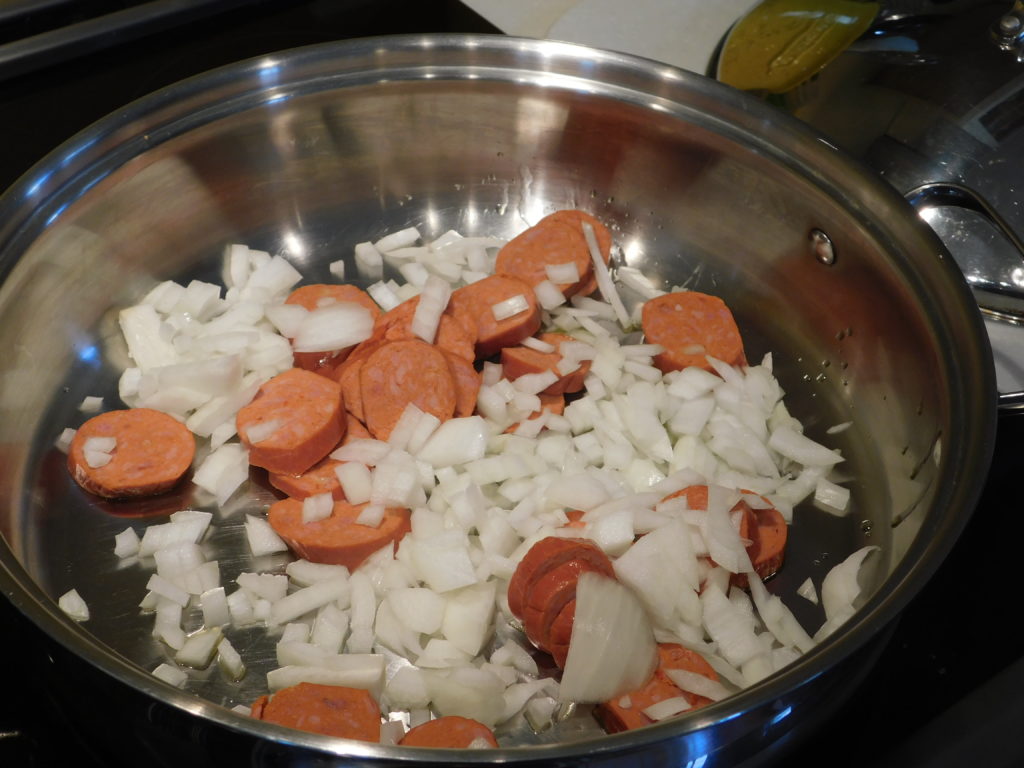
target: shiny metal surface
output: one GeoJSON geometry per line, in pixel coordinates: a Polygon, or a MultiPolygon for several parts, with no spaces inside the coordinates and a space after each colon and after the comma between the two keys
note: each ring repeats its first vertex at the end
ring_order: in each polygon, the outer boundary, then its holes
{"type": "MultiPolygon", "coordinates": [[[[547,764],[753,764],[840,701],[872,645],[947,553],[974,506],[990,459],[995,421],[993,362],[979,314],[956,263],[897,193],[795,120],[710,80],[636,58],[563,44],[494,37],[414,36],[315,47],[239,64],[162,91],[95,125],[47,158],[0,199],[0,344],[7,350],[0,379],[0,533],[0,585],[17,607],[67,651],[87,685],[129,691],[159,733],[188,733],[190,764],[225,764],[217,744],[233,744],[228,761],[257,765],[362,765],[415,760],[547,764]],[[286,556],[254,562],[238,534],[245,512],[260,514],[273,497],[254,475],[248,491],[221,510],[191,488],[137,504],[104,504],[77,491],[52,443],[62,429],[84,419],[76,408],[86,394],[116,400],[116,377],[126,358],[116,330],[115,313],[161,279],[216,278],[222,246],[235,241],[286,255],[313,282],[327,279],[329,261],[351,258],[353,244],[415,223],[423,232],[512,235],[558,207],[589,209],[611,225],[619,246],[618,263],[641,268],[656,284],[682,284],[720,294],[734,310],[752,360],[771,350],[791,410],[817,438],[833,423],[854,422],[835,439],[847,458],[854,511],[840,519],[807,506],[797,509],[785,569],[769,584],[786,596],[866,542],[883,548],[867,580],[865,605],[848,625],[789,669],[728,700],[638,732],[604,737],[582,713],[558,732],[510,737],[517,744],[494,752],[440,753],[344,742],[250,720],[229,710],[260,695],[273,641],[255,632],[228,630],[233,645],[257,660],[240,686],[211,674],[178,691],[146,673],[166,657],[136,605],[150,571],[116,562],[112,537],[140,514],[155,522],[185,505],[215,511],[218,533],[207,543],[227,584],[241,571],[282,567],[286,556]],[[94,610],[89,623],[75,626],[56,610],[55,598],[75,586],[94,610]],[[821,264],[807,243],[815,229],[827,235],[836,258],[821,264]],[[196,735],[187,723],[212,729],[212,735],[196,735]]],[[[795,608],[810,628],[821,622],[819,609],[805,602],[795,608]]],[[[159,763],[173,756],[152,733],[146,742],[159,763]]]]}
{"type": "MultiPolygon", "coordinates": [[[[1018,17],[1022,5],[1001,0],[976,0],[952,4],[935,4],[936,12],[911,13],[892,19],[883,17],[866,36],[832,63],[813,84],[788,95],[785,106],[796,115],[829,136],[837,145],[867,162],[902,193],[931,184],[955,184],[974,190],[987,208],[1004,221],[1019,242],[1024,232],[1024,209],[1021,204],[1020,159],[1024,150],[1024,128],[1020,107],[1024,86],[1024,61],[998,47],[990,32],[1002,19],[1018,17]]],[[[982,308],[993,315],[1024,317],[1024,266],[1020,252],[978,207],[949,200],[928,206],[927,218],[965,273],[982,308]]]]}

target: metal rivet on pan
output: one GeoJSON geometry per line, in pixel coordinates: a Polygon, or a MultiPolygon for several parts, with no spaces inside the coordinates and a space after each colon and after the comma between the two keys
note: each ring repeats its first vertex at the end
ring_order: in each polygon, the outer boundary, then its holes
{"type": "Polygon", "coordinates": [[[809,238],[812,252],[820,263],[830,266],[834,264],[836,257],[833,243],[827,234],[821,230],[815,228],[810,231],[809,238]]]}

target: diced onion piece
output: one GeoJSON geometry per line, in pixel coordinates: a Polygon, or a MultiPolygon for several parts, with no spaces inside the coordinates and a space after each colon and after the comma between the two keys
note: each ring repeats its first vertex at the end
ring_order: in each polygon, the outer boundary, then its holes
{"type": "Polygon", "coordinates": [[[555,284],[569,284],[579,282],[580,276],[577,264],[573,261],[569,261],[561,264],[549,264],[545,265],[545,271],[548,279],[555,284]]]}
{"type": "Polygon", "coordinates": [[[216,586],[200,594],[200,605],[203,616],[203,622],[206,627],[220,626],[229,623],[231,619],[226,593],[224,587],[216,586]]]}
{"type": "Polygon", "coordinates": [[[433,343],[441,316],[448,304],[452,291],[451,284],[442,278],[432,275],[425,282],[414,313],[410,328],[413,334],[427,343],[433,343]]]}
{"type": "Polygon", "coordinates": [[[65,428],[58,437],[55,443],[55,447],[63,453],[67,453],[77,431],[72,428],[65,428]]]}
{"type": "Polygon", "coordinates": [[[257,423],[247,427],[245,437],[249,443],[256,444],[265,441],[271,437],[286,423],[286,419],[274,419],[257,423]]]}
{"type": "Polygon", "coordinates": [[[100,468],[107,465],[113,458],[110,453],[99,451],[91,451],[85,448],[83,455],[87,465],[91,468],[100,468]]]}
{"type": "Polygon", "coordinates": [[[306,497],[302,502],[302,522],[306,524],[328,518],[332,514],[334,501],[331,492],[327,492],[306,497]]]}
{"type": "Polygon", "coordinates": [[[380,251],[373,243],[363,242],[355,245],[354,250],[355,263],[357,271],[361,277],[372,280],[380,279],[383,269],[383,259],[380,251]]]}
{"type": "Polygon", "coordinates": [[[849,556],[841,563],[832,568],[824,578],[821,589],[821,598],[826,617],[829,619],[846,614],[853,614],[853,603],[860,593],[861,589],[858,580],[858,576],[864,559],[873,551],[879,549],[877,546],[865,546],[849,556]]]}
{"type": "Polygon", "coordinates": [[[651,624],[640,602],[627,587],[602,575],[587,572],[580,575],[577,586],[575,615],[568,654],[559,691],[559,698],[564,701],[587,702],[601,702],[638,688],[647,681],[657,665],[657,651],[651,624]]]}
{"type": "Polygon", "coordinates": [[[226,443],[215,450],[198,466],[193,475],[193,483],[214,495],[218,503],[223,506],[233,493],[247,480],[249,475],[248,452],[238,443],[226,443]]]}
{"type": "Polygon", "coordinates": [[[612,307],[620,324],[624,328],[628,327],[630,322],[629,316],[615,287],[607,266],[600,251],[592,225],[588,222],[582,221],[582,227],[586,241],[590,250],[596,280],[602,295],[612,307]]]}
{"type": "Polygon", "coordinates": [[[796,593],[816,605],[818,604],[819,600],[817,591],[811,578],[809,577],[797,588],[796,593]]]}
{"type": "Polygon", "coordinates": [[[549,354],[557,351],[555,346],[536,337],[528,337],[519,342],[523,346],[542,353],[549,354]]]}
{"type": "Polygon", "coordinates": [[[364,464],[352,461],[343,463],[335,467],[335,472],[347,500],[353,504],[361,504],[370,500],[372,492],[372,475],[370,469],[364,464]]]}
{"type": "Polygon", "coordinates": [[[843,461],[843,457],[837,452],[827,448],[799,433],[790,427],[784,426],[773,431],[768,442],[768,446],[782,455],[805,466],[818,467],[830,466],[843,461]]]}
{"type": "Polygon", "coordinates": [[[374,320],[372,315],[366,307],[354,302],[337,302],[337,303],[316,309],[308,313],[298,326],[293,342],[295,352],[324,352],[348,348],[365,340],[372,335],[374,320]]]}
{"type": "Polygon", "coordinates": [[[175,655],[175,660],[177,664],[197,669],[204,669],[209,666],[224,635],[218,626],[213,628],[201,630],[189,636],[183,646],[175,655]]]}
{"type": "Polygon", "coordinates": [[[512,317],[529,310],[529,304],[526,298],[521,294],[517,294],[502,301],[496,303],[491,306],[491,310],[496,321],[501,321],[512,317]]]}
{"type": "Polygon", "coordinates": [[[300,586],[307,586],[321,581],[344,577],[348,578],[349,572],[345,566],[339,565],[316,563],[301,559],[290,562],[286,567],[286,574],[294,583],[300,586]]]}
{"type": "Polygon", "coordinates": [[[417,459],[424,461],[434,467],[443,467],[457,465],[480,459],[485,455],[489,430],[486,422],[480,415],[449,419],[441,424],[426,441],[422,448],[416,454],[417,459]]]}
{"type": "Polygon", "coordinates": [[[818,479],[815,489],[814,500],[828,511],[838,515],[845,515],[848,511],[850,491],[822,477],[818,479]]]}
{"type": "Polygon", "coordinates": [[[79,411],[86,413],[97,413],[102,407],[104,401],[102,397],[94,396],[86,396],[81,402],[78,407],[79,411]]]}
{"type": "Polygon", "coordinates": [[[336,260],[329,263],[328,268],[330,273],[339,280],[343,280],[345,275],[345,260],[336,260]]]}
{"type": "Polygon", "coordinates": [[[270,625],[282,625],[332,602],[342,599],[347,599],[350,593],[349,578],[336,578],[318,582],[281,598],[272,604],[269,621],[270,625]]]}
{"type": "Polygon", "coordinates": [[[265,316],[277,330],[284,336],[291,339],[295,337],[309,311],[304,306],[297,304],[281,304],[266,308],[265,316]]]}
{"type": "Polygon", "coordinates": [[[687,698],[682,697],[673,697],[659,701],[641,710],[647,717],[656,722],[676,715],[688,710],[692,706],[687,698]]]}
{"type": "Polygon", "coordinates": [[[277,534],[265,519],[246,514],[245,527],[246,535],[250,550],[253,555],[258,557],[263,555],[287,551],[287,545],[277,534]]]}
{"type": "Polygon", "coordinates": [[[218,665],[226,676],[233,681],[239,681],[244,677],[246,670],[245,665],[240,655],[227,638],[222,638],[217,647],[217,658],[218,665]]]}
{"type": "Polygon", "coordinates": [[[853,422],[849,421],[834,425],[826,430],[826,434],[832,435],[841,433],[845,431],[850,427],[851,427],[853,422]]]}
{"type": "Polygon", "coordinates": [[[421,239],[421,235],[416,227],[409,227],[382,237],[373,244],[376,249],[381,252],[386,252],[393,251],[397,249],[411,246],[421,239]]]}
{"type": "Polygon", "coordinates": [[[721,683],[698,673],[682,669],[665,668],[662,671],[683,691],[707,698],[713,701],[718,701],[730,695],[728,689],[721,683]]]}
{"type": "Polygon", "coordinates": [[[384,518],[386,507],[382,504],[367,504],[360,512],[354,522],[361,525],[374,528],[379,527],[384,518]]]}
{"type": "Polygon", "coordinates": [[[87,621],[90,617],[90,612],[88,606],[76,589],[70,589],[59,598],[58,603],[59,608],[67,615],[75,621],[80,622],[87,621]]]}
{"type": "Polygon", "coordinates": [[[140,545],[140,539],[134,530],[129,527],[115,535],[115,545],[114,552],[117,557],[122,558],[130,557],[139,553],[140,545]]]}
{"type": "Polygon", "coordinates": [[[389,443],[368,438],[357,438],[336,449],[330,454],[331,458],[345,462],[358,462],[368,466],[374,466],[385,458],[391,451],[392,447],[389,443]]]}
{"type": "Polygon", "coordinates": [[[366,289],[371,298],[385,311],[392,309],[401,303],[401,299],[388,283],[382,281],[378,281],[368,286],[366,289]]]}
{"type": "Polygon", "coordinates": [[[183,670],[178,667],[165,663],[161,663],[152,672],[153,676],[179,688],[183,688],[188,679],[188,674],[183,670]]]}
{"type": "Polygon", "coordinates": [[[111,453],[116,449],[117,441],[115,437],[105,437],[97,436],[88,438],[84,441],[83,448],[86,451],[92,451],[100,453],[111,453]]]}
{"type": "Polygon", "coordinates": [[[535,285],[533,288],[538,304],[545,310],[552,310],[566,303],[566,299],[563,293],[554,283],[549,280],[543,280],[535,285]]]}

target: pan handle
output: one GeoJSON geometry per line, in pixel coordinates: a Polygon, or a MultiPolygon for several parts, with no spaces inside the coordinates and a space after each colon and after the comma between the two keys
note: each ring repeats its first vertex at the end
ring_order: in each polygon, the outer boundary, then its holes
{"type": "MultiPolygon", "coordinates": [[[[929,206],[954,206],[970,210],[983,216],[1011,243],[1021,257],[1024,265],[1024,242],[1002,216],[979,194],[967,186],[953,182],[929,182],[906,192],[904,196],[917,211],[929,206]]],[[[998,406],[1001,411],[1013,411],[1024,410],[1024,391],[998,393],[998,406]]],[[[979,290],[1020,299],[1024,299],[1024,292],[998,283],[987,283],[973,286],[979,290]]]]}

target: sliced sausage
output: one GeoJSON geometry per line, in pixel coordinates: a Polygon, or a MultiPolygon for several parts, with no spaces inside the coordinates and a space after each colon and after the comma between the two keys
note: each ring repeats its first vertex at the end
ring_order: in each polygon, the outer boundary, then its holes
{"type": "MultiPolygon", "coordinates": [[[[565,407],[565,399],[563,395],[550,395],[542,393],[538,396],[541,402],[541,410],[533,412],[528,418],[528,420],[538,419],[545,412],[549,412],[556,415],[563,415],[565,407]]],[[[514,433],[521,422],[517,422],[504,430],[507,433],[514,433]]]]}
{"type": "Polygon", "coordinates": [[[105,498],[120,499],[160,494],[174,487],[191,467],[195,452],[195,438],[183,424],[167,414],[151,409],[137,408],[105,412],[89,419],[76,431],[69,447],[67,463],[71,476],[84,490],[105,498]],[[88,440],[94,438],[115,438],[116,444],[110,453],[111,459],[103,466],[92,467],[86,459],[85,447],[88,440]]]}
{"type": "Polygon", "coordinates": [[[684,692],[673,683],[666,673],[665,669],[681,669],[696,673],[717,681],[717,674],[704,658],[697,653],[677,644],[663,643],[658,645],[659,663],[652,678],[640,689],[601,704],[595,710],[595,714],[608,733],[615,733],[645,726],[654,722],[641,711],[660,701],[681,696],[690,702],[690,710],[708,704],[711,700],[689,692],[684,692]]]}
{"type": "Polygon", "coordinates": [[[295,729],[332,736],[371,742],[380,742],[381,713],[377,703],[368,691],[346,687],[309,683],[305,682],[277,691],[261,709],[260,719],[295,729]]]}
{"type": "MultiPolygon", "coordinates": [[[[335,469],[344,463],[327,456],[305,472],[298,475],[283,473],[268,473],[268,480],[271,485],[290,497],[301,500],[311,496],[330,492],[336,500],[343,500],[345,497],[335,469]]],[[[344,445],[355,439],[371,438],[370,434],[361,423],[350,414],[346,414],[346,435],[339,445],[344,445]]]]}
{"type": "Polygon", "coordinates": [[[237,430],[241,440],[248,450],[250,463],[272,472],[300,474],[322,459],[335,447],[344,435],[346,426],[340,385],[330,379],[298,368],[292,368],[264,383],[250,403],[239,410],[236,417],[237,430]],[[253,440],[252,435],[258,435],[259,440],[253,440]]]}
{"type": "Polygon", "coordinates": [[[515,345],[538,331],[541,321],[541,311],[532,287],[516,277],[505,275],[493,275],[453,291],[450,303],[456,308],[455,312],[464,312],[466,317],[472,317],[476,325],[477,338],[475,348],[476,357],[487,358],[508,346],[515,345]],[[517,314],[499,321],[494,315],[493,306],[520,295],[526,302],[527,309],[517,314]]]}
{"type": "Polygon", "coordinates": [[[466,748],[473,744],[485,744],[496,748],[498,744],[491,729],[478,721],[463,717],[450,715],[434,719],[410,729],[398,743],[403,746],[445,748],[466,748]]]}
{"type": "Polygon", "coordinates": [[[563,358],[558,349],[562,343],[575,341],[574,337],[559,333],[542,333],[537,338],[555,347],[555,352],[545,353],[525,346],[504,347],[501,352],[501,361],[504,377],[512,382],[525,374],[537,374],[551,371],[559,376],[559,380],[543,390],[543,394],[554,395],[578,392],[583,389],[585,379],[591,367],[591,361],[582,361],[577,369],[567,374],[560,374],[557,367],[563,358]]]}
{"type": "MultiPolygon", "coordinates": [[[[788,527],[781,513],[773,506],[754,509],[742,498],[730,512],[741,511],[739,534],[742,539],[749,541],[746,550],[755,571],[762,580],[774,575],[782,566],[788,534],[788,527]]],[[[668,495],[664,500],[685,496],[689,509],[706,510],[708,503],[708,487],[704,485],[693,485],[668,495]]],[[[731,574],[730,584],[743,588],[748,587],[746,574],[731,574]]],[[[762,496],[765,505],[771,503],[762,496]]],[[[740,493],[748,494],[752,492],[744,490],[740,493]]]]}
{"type": "MultiPolygon", "coordinates": [[[[381,314],[381,310],[374,300],[364,291],[356,286],[348,284],[312,284],[299,287],[288,296],[284,303],[302,306],[310,311],[333,304],[345,302],[355,303],[367,309],[375,321],[381,314]]],[[[344,362],[353,347],[343,349],[323,352],[294,352],[294,367],[326,374],[344,362]]]]}
{"type": "Polygon", "coordinates": [[[435,347],[417,339],[385,343],[370,354],[362,364],[359,375],[363,405],[364,423],[374,437],[386,441],[408,403],[413,403],[423,411],[431,414],[444,421],[452,417],[455,411],[456,395],[455,385],[445,355],[435,347]]]}
{"type": "Polygon", "coordinates": [[[565,604],[548,629],[548,651],[558,668],[564,669],[567,658],[571,637],[576,605],[576,600],[574,598],[565,604]]]}
{"type": "MultiPolygon", "coordinates": [[[[450,303],[441,315],[436,333],[432,343],[439,347],[471,362],[475,358],[476,323],[463,306],[450,303]]],[[[421,297],[417,296],[402,303],[380,316],[375,323],[374,334],[379,335],[387,341],[396,341],[418,339],[412,329],[412,322],[421,297]]]]}
{"type": "Polygon", "coordinates": [[[495,261],[495,274],[513,276],[522,280],[532,287],[548,279],[547,267],[571,262],[576,265],[579,279],[572,283],[556,284],[567,298],[581,292],[592,293],[596,285],[590,251],[581,223],[586,220],[593,227],[598,244],[606,263],[610,257],[611,236],[606,227],[590,215],[578,210],[565,210],[556,212],[542,219],[535,225],[514,238],[501,248],[495,261]]]}
{"type": "Polygon", "coordinates": [[[508,604],[513,615],[522,620],[526,606],[526,599],[530,589],[537,580],[553,569],[566,562],[577,559],[589,562],[599,572],[614,578],[614,570],[610,559],[594,542],[585,539],[556,537],[547,537],[535,543],[527,552],[517,566],[509,582],[508,589],[508,604]]]}
{"type": "Polygon", "coordinates": [[[376,334],[355,347],[346,360],[329,372],[330,377],[340,384],[344,405],[348,413],[361,422],[365,422],[360,381],[360,374],[364,361],[385,342],[382,334],[376,334]]]}
{"type": "Polygon", "coordinates": [[[528,638],[541,650],[550,651],[551,643],[549,636],[551,626],[566,604],[575,599],[577,582],[581,573],[600,570],[586,560],[574,559],[561,564],[534,581],[526,595],[523,619],[524,630],[528,638]]]}
{"type": "Polygon", "coordinates": [[[398,543],[411,528],[409,510],[402,508],[386,508],[383,520],[376,528],[354,522],[367,504],[354,505],[344,501],[335,501],[330,517],[305,524],[302,518],[302,502],[295,499],[285,499],[272,504],[268,512],[268,521],[275,531],[299,557],[315,562],[344,565],[352,570],[358,567],[365,559],[385,546],[398,543]]]}
{"type": "Polygon", "coordinates": [[[713,371],[705,356],[711,356],[734,366],[747,365],[742,340],[732,313],[720,298],[693,291],[687,291],[661,295],[644,303],[640,319],[646,342],[662,346],[665,350],[654,357],[654,364],[665,373],[693,366],[713,371]]]}
{"type": "Polygon", "coordinates": [[[482,381],[481,375],[475,368],[470,360],[446,350],[442,349],[451,374],[455,390],[456,401],[454,415],[458,417],[468,417],[474,413],[478,396],[482,381]]]}

